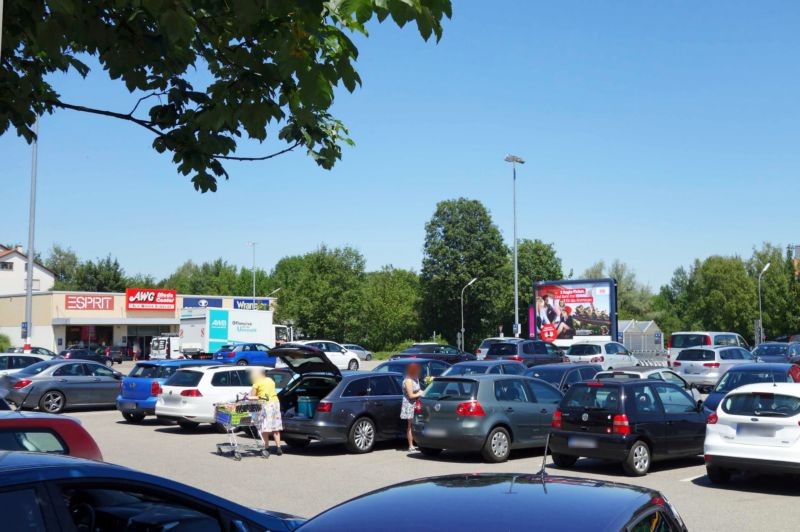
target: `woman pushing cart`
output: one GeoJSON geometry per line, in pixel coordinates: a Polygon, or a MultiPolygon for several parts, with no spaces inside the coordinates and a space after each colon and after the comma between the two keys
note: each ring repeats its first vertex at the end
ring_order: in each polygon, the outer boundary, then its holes
{"type": "Polygon", "coordinates": [[[270,436],[271,434],[275,442],[276,448],[275,454],[279,456],[283,455],[281,446],[280,433],[282,430],[282,423],[279,400],[277,395],[275,382],[270,378],[266,376],[263,368],[253,367],[250,371],[252,386],[250,394],[250,399],[265,401],[262,407],[257,426],[266,449],[268,449],[270,436]]]}

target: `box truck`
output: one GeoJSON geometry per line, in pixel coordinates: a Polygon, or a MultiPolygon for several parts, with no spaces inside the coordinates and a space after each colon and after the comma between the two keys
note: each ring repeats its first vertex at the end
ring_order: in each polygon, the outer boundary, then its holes
{"type": "Polygon", "coordinates": [[[210,308],[193,308],[182,310],[180,320],[180,351],[187,358],[209,358],[221,347],[226,344],[247,342],[262,343],[273,348],[276,344],[275,330],[272,311],[210,308]]]}

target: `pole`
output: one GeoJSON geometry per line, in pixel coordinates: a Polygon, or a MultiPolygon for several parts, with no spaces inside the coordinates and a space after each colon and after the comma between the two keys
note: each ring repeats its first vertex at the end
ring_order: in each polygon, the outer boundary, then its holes
{"type": "Polygon", "coordinates": [[[513,181],[513,228],[514,250],[514,306],[515,312],[514,331],[517,338],[520,336],[519,325],[519,309],[518,286],[518,249],[517,234],[516,195],[516,163],[512,163],[513,181]]]}
{"type": "Polygon", "coordinates": [[[474,283],[477,279],[477,277],[471,280],[462,288],[461,295],[461,344],[459,347],[463,352],[465,343],[465,336],[464,313],[464,294],[466,289],[474,283]]]}
{"type": "Polygon", "coordinates": [[[2,30],[3,14],[3,10],[4,0],[0,0],[0,59],[2,59],[2,30]]]}
{"type": "Polygon", "coordinates": [[[31,188],[30,193],[29,222],[29,228],[27,252],[26,299],[25,313],[26,331],[24,347],[24,352],[30,352],[31,346],[32,318],[32,298],[34,263],[34,256],[35,252],[34,245],[35,223],[36,188],[38,153],[38,116],[33,127],[36,137],[32,144],[31,188]]]}
{"type": "Polygon", "coordinates": [[[252,290],[253,304],[255,309],[256,297],[256,273],[255,254],[256,242],[252,242],[252,290]]]}
{"type": "Polygon", "coordinates": [[[758,335],[756,339],[756,343],[757,345],[763,342],[764,336],[763,314],[762,307],[762,298],[761,283],[763,275],[769,268],[771,266],[771,262],[768,262],[762,269],[758,277],[758,285],[759,319],[759,330],[757,331],[758,335]]]}

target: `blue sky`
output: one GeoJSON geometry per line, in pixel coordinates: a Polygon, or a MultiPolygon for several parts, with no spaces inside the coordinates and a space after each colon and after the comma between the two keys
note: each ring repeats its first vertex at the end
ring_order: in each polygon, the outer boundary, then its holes
{"type": "MultiPolygon", "coordinates": [[[[359,39],[362,89],[338,94],[333,113],[346,122],[356,143],[332,172],[323,170],[302,154],[291,154],[267,163],[228,163],[231,181],[221,182],[217,194],[198,194],[165,156],[154,153],[148,133],[115,120],[65,111],[41,119],[37,248],[47,250],[54,242],[69,246],[85,259],[114,254],[129,272],[165,276],[186,259],[201,261],[222,256],[236,264],[250,266],[249,240],[257,240],[257,264],[268,270],[282,256],[307,252],[321,244],[354,246],[366,256],[370,270],[387,264],[419,270],[426,222],[440,200],[462,196],[482,200],[511,244],[511,170],[502,157],[512,152],[528,160],[518,173],[519,236],[554,242],[566,268],[578,273],[597,260],[622,259],[654,288],[668,281],[675,267],[712,254],[744,254],[765,240],[780,244],[800,243],[800,228],[797,223],[800,159],[800,4],[793,2],[470,2],[457,0],[441,43],[423,42],[414,28],[372,24],[370,39],[359,39]]],[[[11,132],[0,137],[0,178],[4,199],[1,241],[26,241],[31,149],[11,132]]],[[[127,112],[135,98],[97,72],[84,81],[77,74],[54,79],[65,101],[127,112]]],[[[275,147],[244,143],[240,154],[261,154],[275,147]]]]}

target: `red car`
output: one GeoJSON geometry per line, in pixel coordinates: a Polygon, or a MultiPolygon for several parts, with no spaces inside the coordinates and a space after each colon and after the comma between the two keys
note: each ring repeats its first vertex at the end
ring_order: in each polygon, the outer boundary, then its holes
{"type": "Polygon", "coordinates": [[[66,416],[35,412],[7,411],[0,411],[0,450],[11,451],[23,451],[62,454],[83,458],[102,461],[102,454],[97,444],[91,436],[82,426],[78,420],[66,416]]]}

